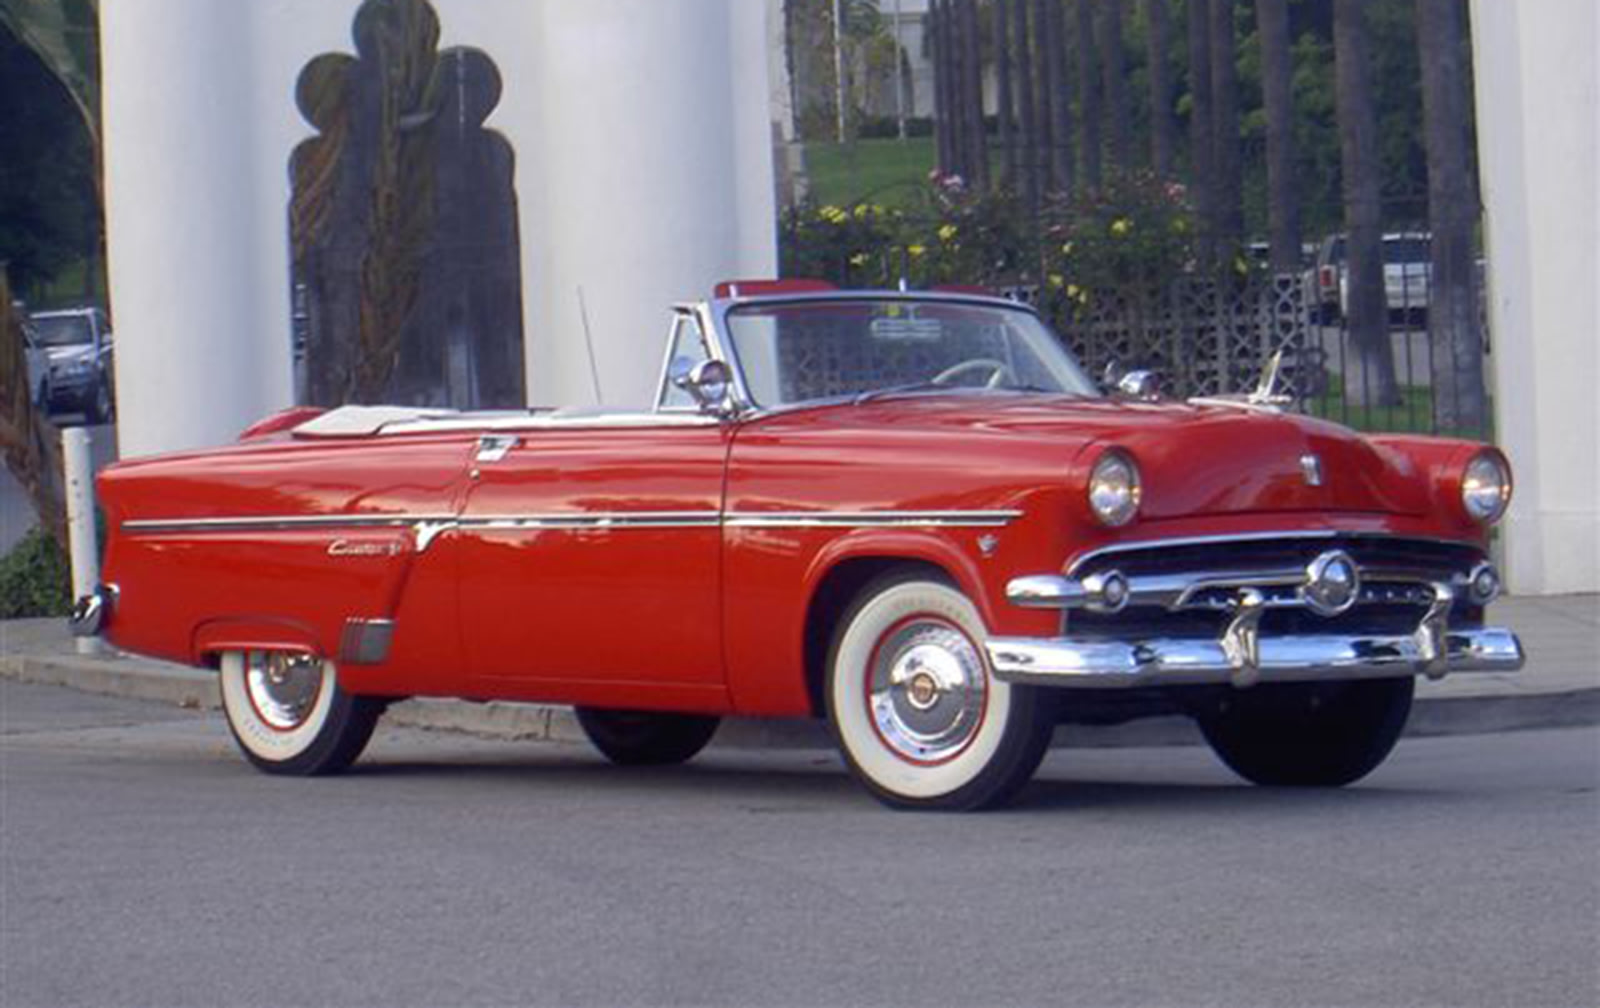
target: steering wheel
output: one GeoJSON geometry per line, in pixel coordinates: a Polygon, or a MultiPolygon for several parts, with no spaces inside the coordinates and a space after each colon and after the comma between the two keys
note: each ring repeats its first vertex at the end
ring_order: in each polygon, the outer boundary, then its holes
{"type": "Polygon", "coordinates": [[[1011,367],[1005,362],[991,358],[971,358],[946,368],[931,379],[931,384],[942,386],[955,385],[956,379],[970,372],[986,368],[990,373],[988,378],[981,387],[991,389],[1001,387],[1004,382],[1015,382],[1015,375],[1011,367]]]}

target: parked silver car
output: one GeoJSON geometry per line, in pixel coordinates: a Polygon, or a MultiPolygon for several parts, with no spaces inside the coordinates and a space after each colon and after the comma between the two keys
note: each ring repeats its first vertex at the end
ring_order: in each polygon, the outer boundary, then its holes
{"type": "Polygon", "coordinates": [[[43,354],[42,365],[29,368],[37,407],[47,413],[83,413],[87,422],[98,424],[109,420],[114,409],[113,380],[113,335],[105,315],[99,308],[85,307],[54,311],[35,312],[30,317],[33,343],[43,354]]]}

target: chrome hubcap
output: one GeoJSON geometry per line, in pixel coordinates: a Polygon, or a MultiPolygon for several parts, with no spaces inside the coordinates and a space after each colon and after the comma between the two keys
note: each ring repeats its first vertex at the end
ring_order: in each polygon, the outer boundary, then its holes
{"type": "Polygon", "coordinates": [[[868,688],[868,700],[879,735],[895,754],[908,761],[922,763],[938,762],[956,755],[971,741],[983,719],[987,684],[981,652],[964,633],[947,623],[933,620],[917,620],[902,625],[886,636],[873,657],[868,688]]]}
{"type": "Polygon", "coordinates": [[[275,652],[250,652],[246,659],[246,688],[252,705],[263,722],[274,729],[291,730],[303,724],[315,705],[321,690],[322,678],[321,663],[311,656],[286,654],[275,652]]]}

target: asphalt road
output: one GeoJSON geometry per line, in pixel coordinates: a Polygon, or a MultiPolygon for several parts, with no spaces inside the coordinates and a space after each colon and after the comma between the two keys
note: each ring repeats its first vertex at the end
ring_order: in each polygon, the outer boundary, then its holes
{"type": "Polygon", "coordinates": [[[1017,810],[976,816],[902,815],[877,807],[826,754],[716,750],[666,773],[612,769],[582,747],[487,742],[444,733],[384,730],[356,774],[320,781],[272,779],[245,768],[215,716],[0,680],[0,1005],[70,1005],[952,1004],[1213,1005],[1596,1005],[1600,993],[1600,731],[1584,729],[1404,741],[1390,762],[1353,790],[1313,793],[1252,789],[1235,781],[1202,749],[1055,751],[1017,810]]]}

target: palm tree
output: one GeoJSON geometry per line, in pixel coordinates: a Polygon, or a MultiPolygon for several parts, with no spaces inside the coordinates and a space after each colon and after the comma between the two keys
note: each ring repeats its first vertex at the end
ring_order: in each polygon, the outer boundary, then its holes
{"type": "Polygon", "coordinates": [[[1209,0],[1187,0],[1188,74],[1191,105],[1190,116],[1190,176],[1193,201],[1200,227],[1196,251],[1202,265],[1210,265],[1214,259],[1214,221],[1213,116],[1210,59],[1209,0]]]}
{"type": "Polygon", "coordinates": [[[1242,175],[1234,16],[1234,0],[1210,0],[1210,56],[1213,111],[1214,235],[1219,256],[1230,260],[1242,241],[1242,175]]]}
{"type": "Polygon", "coordinates": [[[1011,50],[1010,5],[1004,0],[993,4],[993,26],[996,67],[999,139],[1002,149],[1004,184],[1013,188],[1017,185],[1018,162],[1015,131],[1011,50]]]}
{"type": "Polygon", "coordinates": [[[1123,42],[1123,17],[1121,0],[1099,0],[1098,35],[1102,61],[1106,115],[1110,137],[1108,152],[1115,169],[1125,171],[1130,167],[1131,135],[1131,117],[1126,84],[1126,63],[1123,42]]]}
{"type": "Polygon", "coordinates": [[[1346,371],[1346,399],[1361,404],[1397,405],[1399,396],[1387,325],[1381,242],[1381,216],[1378,135],[1368,51],[1368,34],[1362,0],[1334,0],[1335,77],[1346,233],[1347,293],[1346,314],[1351,345],[1358,359],[1358,368],[1346,371]]]}
{"type": "Polygon", "coordinates": [[[1147,27],[1147,59],[1149,71],[1152,155],[1152,165],[1158,177],[1170,177],[1172,173],[1175,128],[1172,113],[1172,89],[1168,59],[1169,35],[1167,0],[1145,0],[1147,27]]]}
{"type": "Polygon", "coordinates": [[[1079,109],[1080,147],[1082,162],[1081,178],[1085,187],[1092,190],[1100,187],[1102,176],[1102,148],[1101,133],[1102,107],[1095,34],[1093,0],[1076,0],[1076,30],[1079,109]]]}
{"type": "Polygon", "coordinates": [[[1019,112],[1022,140],[1020,160],[1024,196],[1029,207],[1036,210],[1040,201],[1040,184],[1038,152],[1039,118],[1035,97],[1031,33],[1029,29],[1029,0],[998,0],[1002,3],[1011,2],[1013,6],[1014,51],[1019,112]]]}
{"type": "Polygon", "coordinates": [[[1430,333],[1435,424],[1441,429],[1483,432],[1487,427],[1484,387],[1482,334],[1478,322],[1477,274],[1473,244],[1477,207],[1471,174],[1466,122],[1468,48],[1463,30],[1461,0],[1416,0],[1429,192],[1429,218],[1432,237],[1428,316],[1430,333]]]}
{"type": "Polygon", "coordinates": [[[1044,30],[1047,72],[1044,85],[1052,95],[1050,105],[1051,133],[1056,151],[1051,160],[1052,169],[1051,182],[1056,192],[1067,193],[1073,188],[1075,171],[1073,154],[1071,101],[1066,78],[1066,50],[1064,17],[1060,0],[1047,0],[1045,7],[1044,30]]]}
{"type": "Polygon", "coordinates": [[[1054,130],[1057,106],[1066,98],[1051,86],[1050,62],[1051,58],[1047,8],[1055,0],[1033,0],[1031,20],[1034,63],[1032,67],[1037,106],[1038,152],[1038,169],[1041,180],[1041,189],[1046,192],[1052,188],[1060,155],[1054,130]]]}
{"type": "Polygon", "coordinates": [[[943,174],[959,173],[956,104],[954,100],[954,65],[951,56],[950,29],[948,13],[949,0],[931,0],[928,17],[928,36],[934,70],[935,100],[934,114],[938,170],[943,174]]]}
{"type": "Polygon", "coordinates": [[[960,48],[962,72],[959,78],[961,89],[962,117],[964,129],[966,173],[973,186],[979,189],[987,188],[989,173],[987,139],[983,110],[981,53],[976,0],[958,0],[957,17],[961,39],[960,48]]]}
{"type": "Polygon", "coordinates": [[[1297,193],[1295,188],[1292,107],[1292,68],[1287,0],[1256,0],[1257,24],[1261,50],[1262,84],[1265,111],[1270,251],[1272,270],[1279,273],[1294,271],[1300,266],[1301,244],[1297,193]]]}

